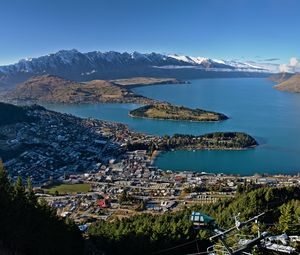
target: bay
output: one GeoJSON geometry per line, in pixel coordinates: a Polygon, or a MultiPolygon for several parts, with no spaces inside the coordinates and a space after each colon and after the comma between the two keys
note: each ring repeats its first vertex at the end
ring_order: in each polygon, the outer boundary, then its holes
{"type": "Polygon", "coordinates": [[[229,78],[225,79],[208,79],[190,80],[191,84],[159,85],[134,88],[136,93],[152,98],[193,108],[199,108],[221,112],[229,116],[229,120],[213,123],[209,123],[140,119],[129,117],[127,112],[140,106],[135,104],[105,104],[83,105],[48,105],[47,107],[61,112],[70,113],[82,117],[89,117],[125,123],[134,130],[153,134],[165,135],[171,135],[176,133],[191,134],[195,135],[219,131],[236,131],[245,132],[256,138],[260,145],[254,149],[239,151],[218,151],[214,150],[194,151],[178,151],[163,153],[158,156],[154,163],[161,169],[200,171],[248,175],[256,173],[266,173],[273,174],[277,173],[296,174],[300,169],[300,95],[280,91],[273,89],[274,83],[265,79],[257,78],[229,78]]]}

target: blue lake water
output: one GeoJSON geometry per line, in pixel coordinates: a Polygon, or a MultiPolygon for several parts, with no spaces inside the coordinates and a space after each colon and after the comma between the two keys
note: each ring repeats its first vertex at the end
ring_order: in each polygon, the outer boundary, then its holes
{"type": "Polygon", "coordinates": [[[47,107],[55,110],[72,114],[82,117],[89,117],[125,123],[135,130],[158,135],[179,133],[190,134],[200,134],[218,131],[241,131],[249,134],[256,138],[260,145],[256,148],[242,151],[177,151],[160,154],[154,163],[162,169],[203,171],[212,172],[237,173],[244,175],[258,173],[289,173],[294,174],[300,172],[300,94],[296,94],[278,91],[271,87],[275,84],[265,79],[251,78],[231,78],[229,79],[206,79],[192,80],[191,84],[169,85],[162,85],[134,88],[135,92],[148,97],[194,108],[201,108],[221,112],[230,117],[226,122],[208,123],[173,121],[155,120],[130,118],[127,112],[140,106],[135,104],[107,104],[85,105],[52,105],[47,107]]]}

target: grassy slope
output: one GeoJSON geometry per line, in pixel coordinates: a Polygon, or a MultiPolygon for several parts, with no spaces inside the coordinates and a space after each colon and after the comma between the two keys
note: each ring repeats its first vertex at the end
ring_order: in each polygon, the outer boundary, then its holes
{"type": "Polygon", "coordinates": [[[290,78],[279,84],[273,87],[279,90],[285,91],[292,92],[300,93],[300,74],[297,74],[290,77],[290,78]]]}
{"type": "Polygon", "coordinates": [[[63,184],[46,189],[45,190],[51,194],[53,194],[57,191],[60,194],[66,194],[73,193],[71,194],[78,193],[86,193],[90,191],[91,187],[91,185],[89,184],[83,183],[85,184],[63,184]]]}
{"type": "Polygon", "coordinates": [[[8,100],[53,103],[87,103],[110,102],[126,102],[147,103],[152,102],[152,100],[145,98],[125,89],[119,87],[110,82],[102,80],[95,80],[84,83],[78,83],[55,76],[51,75],[44,75],[31,78],[31,79],[20,85],[12,92],[8,93],[7,98],[8,100]]]}

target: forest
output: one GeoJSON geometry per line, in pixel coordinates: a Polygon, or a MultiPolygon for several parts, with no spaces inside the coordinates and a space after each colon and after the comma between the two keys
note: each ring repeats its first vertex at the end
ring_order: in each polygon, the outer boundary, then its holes
{"type": "MultiPolygon", "coordinates": [[[[285,233],[289,235],[300,235],[300,187],[282,187],[258,188],[250,183],[245,183],[238,186],[236,196],[232,198],[223,199],[213,204],[207,205],[198,205],[175,212],[169,212],[162,214],[155,214],[143,213],[143,207],[138,211],[136,215],[128,218],[118,219],[114,217],[106,221],[101,220],[92,223],[86,233],[82,235],[73,221],[68,218],[57,217],[55,210],[49,207],[44,200],[36,198],[29,178],[25,186],[20,177],[13,183],[9,177],[0,160],[0,248],[1,254],[10,255],[16,254],[21,255],[28,255],[43,254],[48,255],[61,254],[84,255],[111,254],[186,254],[204,250],[212,244],[209,240],[213,229],[209,227],[195,229],[190,219],[192,211],[202,212],[214,218],[219,229],[225,229],[234,226],[234,216],[240,214],[240,220],[244,221],[264,211],[265,215],[260,220],[260,231],[267,231],[274,236],[285,233]]],[[[255,233],[257,227],[254,223],[246,232],[255,233]]]]}
{"type": "MultiPolygon", "coordinates": [[[[88,233],[91,239],[99,249],[104,249],[107,254],[185,254],[197,252],[196,247],[203,251],[210,245],[209,238],[212,230],[206,229],[194,230],[193,224],[190,220],[191,211],[200,211],[213,217],[216,221],[219,227],[225,229],[234,225],[234,216],[240,213],[240,219],[245,220],[262,212],[266,213],[261,220],[261,231],[268,231],[273,235],[285,233],[292,235],[300,235],[300,227],[299,223],[300,211],[300,187],[274,188],[262,188],[251,190],[251,187],[239,187],[239,191],[235,197],[230,199],[221,200],[215,204],[203,206],[199,205],[180,211],[173,213],[167,213],[160,215],[143,214],[126,219],[109,221],[99,221],[93,224],[89,229],[88,233]],[[180,245],[188,243],[183,246],[180,245]]],[[[246,229],[246,232],[256,231],[253,225],[251,229],[246,229]]]]}
{"type": "Polygon", "coordinates": [[[136,142],[127,144],[127,150],[137,150],[139,149],[148,150],[150,154],[155,150],[166,151],[174,149],[175,150],[185,149],[190,150],[213,149],[217,149],[221,150],[232,149],[236,150],[248,148],[257,146],[258,144],[254,138],[247,134],[239,132],[217,132],[197,136],[191,135],[179,134],[175,134],[172,136],[165,135],[155,142],[151,141],[148,143],[142,142],[144,143],[136,142]]]}
{"type": "Polygon", "coordinates": [[[0,254],[11,255],[46,255],[69,254],[75,255],[83,254],[84,250],[84,240],[77,226],[71,220],[60,218],[56,215],[56,211],[50,207],[42,200],[38,202],[37,198],[34,194],[30,179],[28,179],[25,186],[20,177],[13,183],[11,182],[1,160],[0,163],[0,254]]]}

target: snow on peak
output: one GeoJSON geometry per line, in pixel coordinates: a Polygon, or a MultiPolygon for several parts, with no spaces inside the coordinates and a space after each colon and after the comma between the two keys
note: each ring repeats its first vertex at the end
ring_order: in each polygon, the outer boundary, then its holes
{"type": "Polygon", "coordinates": [[[172,55],[168,55],[168,57],[175,59],[179,61],[181,61],[194,65],[201,65],[207,62],[210,62],[211,60],[211,59],[203,57],[197,57],[187,56],[174,54],[172,55]]]}
{"type": "Polygon", "coordinates": [[[274,72],[278,71],[278,65],[267,63],[259,63],[248,61],[243,61],[212,59],[204,57],[197,57],[173,54],[169,55],[152,52],[153,53],[142,53],[135,51],[131,53],[124,52],[122,53],[114,51],[103,52],[97,51],[82,53],[74,49],[70,50],[61,50],[55,53],[35,58],[29,58],[20,60],[18,63],[0,67],[0,72],[3,74],[13,75],[19,72],[25,72],[34,74],[45,73],[55,73],[59,70],[72,70],[72,72],[77,72],[82,75],[90,75],[111,68],[126,68],[126,65],[143,65],[166,69],[167,68],[171,69],[188,68],[201,69],[209,71],[220,71],[263,72],[274,72]]]}

